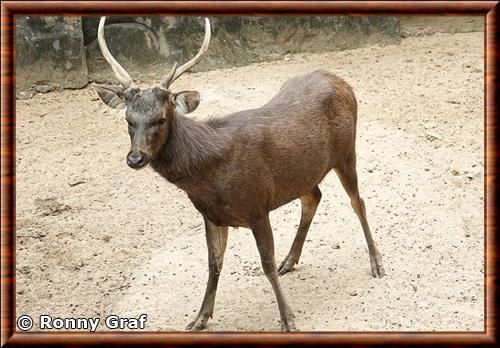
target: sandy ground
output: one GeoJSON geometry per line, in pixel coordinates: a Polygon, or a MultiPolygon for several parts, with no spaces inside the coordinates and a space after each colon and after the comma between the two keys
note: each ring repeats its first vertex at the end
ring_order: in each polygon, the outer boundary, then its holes
{"type": "MultiPolygon", "coordinates": [[[[176,83],[177,90],[198,89],[203,99],[195,117],[219,115],[264,104],[287,78],[321,68],[337,73],[353,85],[359,101],[358,142],[358,171],[369,220],[383,258],[387,276],[381,279],[372,279],[363,231],[335,174],[331,172],[320,185],[324,195],[311,228],[300,263],[293,272],[279,278],[295,314],[298,330],[381,330],[483,330],[483,33],[466,33],[404,38],[401,45],[365,48],[342,52],[289,56],[282,61],[189,75],[176,83]]],[[[200,307],[208,272],[202,218],[184,193],[148,169],[136,172],[127,167],[125,159],[130,144],[123,114],[109,109],[100,102],[91,88],[40,95],[17,102],[17,315],[75,317],[137,316],[148,313],[147,330],[182,330],[200,307]]],[[[214,318],[209,321],[208,330],[279,330],[279,315],[274,295],[261,269],[258,254],[249,229],[231,230],[227,252],[216,301],[214,318]]],[[[291,246],[301,211],[296,201],[271,213],[279,263],[291,246]]]]}

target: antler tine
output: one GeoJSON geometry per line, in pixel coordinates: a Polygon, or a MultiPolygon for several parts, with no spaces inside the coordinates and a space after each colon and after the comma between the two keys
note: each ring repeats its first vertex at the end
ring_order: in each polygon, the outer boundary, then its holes
{"type": "Polygon", "coordinates": [[[170,85],[173,81],[172,80],[174,76],[177,69],[177,63],[174,63],[174,65],[169,73],[165,76],[160,84],[160,85],[166,89],[168,89],[170,85]]]}
{"type": "Polygon", "coordinates": [[[116,60],[111,54],[107,46],[104,36],[104,26],[106,17],[101,17],[99,24],[98,31],[98,42],[102,53],[104,57],[110,65],[116,77],[120,83],[125,89],[132,86],[133,82],[130,76],[126,71],[116,60]]]}
{"type": "Polygon", "coordinates": [[[193,59],[192,59],[177,69],[175,67],[171,71],[163,81],[162,86],[168,89],[170,85],[184,73],[188,70],[195,66],[203,57],[207,51],[210,42],[211,34],[211,28],[210,23],[208,18],[205,18],[205,31],[204,40],[200,49],[193,59]]]}

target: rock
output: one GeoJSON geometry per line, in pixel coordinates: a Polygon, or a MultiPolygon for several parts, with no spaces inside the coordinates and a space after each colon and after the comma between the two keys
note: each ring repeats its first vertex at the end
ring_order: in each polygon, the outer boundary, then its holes
{"type": "Polygon", "coordinates": [[[51,197],[51,198],[40,199],[40,198],[35,199],[35,205],[42,215],[47,216],[51,215],[53,216],[58,215],[71,209],[71,207],[65,204],[58,202],[56,198],[51,197]]]}
{"type": "MultiPolygon", "coordinates": [[[[399,43],[401,39],[399,20],[394,16],[374,16],[360,17],[339,15],[331,16],[287,17],[283,16],[269,17],[242,16],[234,17],[211,17],[212,39],[206,57],[194,68],[195,72],[219,68],[236,67],[269,60],[292,59],[286,55],[305,52],[313,53],[351,49],[374,44],[379,45],[399,43]]],[[[82,88],[90,81],[117,83],[109,66],[102,56],[97,41],[98,16],[81,17],[73,16],[16,16],[16,79],[19,99],[30,95],[19,93],[36,87],[41,93],[60,88],[82,88]]],[[[134,79],[149,82],[165,74],[175,62],[181,64],[191,59],[198,50],[203,38],[203,19],[193,16],[170,16],[133,17],[113,16],[107,19],[105,34],[110,51],[129,72],[134,79]]]]}
{"type": "Polygon", "coordinates": [[[19,91],[26,90],[35,86],[35,90],[45,93],[56,88],[81,88],[87,85],[87,68],[81,17],[65,16],[16,16],[16,87],[19,91]]]}
{"type": "Polygon", "coordinates": [[[451,171],[452,175],[457,176],[459,175],[459,171],[458,171],[454,169],[451,171]]]}
{"type": "Polygon", "coordinates": [[[20,267],[18,270],[21,274],[25,274],[25,275],[30,273],[30,268],[27,266],[22,266],[24,267],[20,267]]]}
{"type": "Polygon", "coordinates": [[[81,180],[76,180],[78,181],[69,182],[68,185],[72,187],[85,183],[85,181],[81,180]]]}
{"type": "Polygon", "coordinates": [[[201,222],[195,221],[188,224],[188,225],[190,229],[196,229],[200,227],[201,227],[201,222]]]}
{"type": "Polygon", "coordinates": [[[38,85],[33,87],[36,92],[43,93],[47,93],[53,91],[57,89],[57,86],[53,84],[48,84],[44,85],[38,85]]]}
{"type": "MultiPolygon", "coordinates": [[[[340,15],[320,17],[265,17],[244,16],[232,17],[210,17],[212,36],[209,50],[203,60],[194,68],[194,72],[207,70],[241,66],[263,61],[289,59],[288,54],[307,52],[311,53],[349,49],[374,44],[392,44],[400,42],[399,23],[395,17],[356,17],[340,15]]],[[[109,49],[112,53],[127,70],[135,72],[131,77],[148,82],[165,74],[175,62],[181,64],[192,58],[198,50],[203,38],[203,21],[198,17],[132,17],[112,16],[106,22],[106,36],[109,49]]],[[[83,28],[89,71],[90,81],[116,82],[110,68],[103,58],[96,41],[99,17],[83,17],[83,28]]]]}
{"type": "Polygon", "coordinates": [[[358,295],[359,294],[355,291],[351,291],[349,294],[350,296],[354,296],[353,297],[358,295]]]}
{"type": "Polygon", "coordinates": [[[481,172],[477,172],[473,173],[466,173],[466,177],[470,179],[471,180],[481,178],[482,174],[481,172]]]}
{"type": "Polygon", "coordinates": [[[34,94],[33,92],[28,90],[29,91],[17,91],[16,94],[16,99],[20,100],[24,100],[32,98],[34,94]]]}
{"type": "Polygon", "coordinates": [[[82,153],[83,152],[79,149],[75,149],[72,151],[72,155],[75,156],[80,156],[82,153]]]}
{"type": "Polygon", "coordinates": [[[374,172],[377,168],[377,164],[375,163],[370,163],[369,165],[368,163],[367,170],[367,171],[371,173],[372,172],[374,172]]]}
{"type": "Polygon", "coordinates": [[[434,132],[429,132],[428,130],[425,134],[426,139],[430,141],[441,140],[444,138],[439,134],[434,132]]]}

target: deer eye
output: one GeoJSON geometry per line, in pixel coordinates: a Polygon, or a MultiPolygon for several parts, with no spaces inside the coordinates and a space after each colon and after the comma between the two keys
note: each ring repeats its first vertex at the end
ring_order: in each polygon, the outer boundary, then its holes
{"type": "Polygon", "coordinates": [[[158,118],[157,125],[162,125],[166,122],[166,118],[160,118],[159,120],[158,118]]]}

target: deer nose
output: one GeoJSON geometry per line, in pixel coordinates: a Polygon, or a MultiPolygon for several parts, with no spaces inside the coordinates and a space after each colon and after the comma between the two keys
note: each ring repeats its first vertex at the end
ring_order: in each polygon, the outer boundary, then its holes
{"type": "Polygon", "coordinates": [[[129,167],[136,169],[143,167],[146,163],[146,158],[144,154],[138,151],[131,151],[127,156],[127,163],[129,167]]]}

